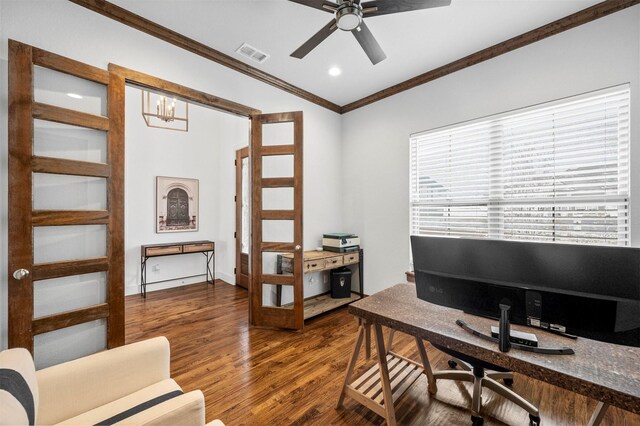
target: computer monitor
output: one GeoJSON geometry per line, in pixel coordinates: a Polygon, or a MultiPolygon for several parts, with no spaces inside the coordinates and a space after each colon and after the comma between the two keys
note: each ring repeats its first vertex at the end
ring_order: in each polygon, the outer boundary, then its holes
{"type": "Polygon", "coordinates": [[[468,313],[497,318],[500,312],[499,303],[511,305],[511,323],[527,325],[608,342],[640,347],[640,248],[605,246],[596,246],[480,239],[412,236],[411,241],[418,297],[426,301],[463,310],[468,313]]]}

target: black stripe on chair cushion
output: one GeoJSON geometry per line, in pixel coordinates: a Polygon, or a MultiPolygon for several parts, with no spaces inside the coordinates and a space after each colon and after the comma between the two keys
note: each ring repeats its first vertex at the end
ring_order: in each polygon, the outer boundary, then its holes
{"type": "Polygon", "coordinates": [[[19,372],[12,369],[0,368],[0,390],[6,391],[10,394],[21,404],[25,411],[30,425],[35,425],[35,410],[34,397],[28,384],[24,378],[19,372]]]}
{"type": "Polygon", "coordinates": [[[163,395],[159,396],[137,405],[131,408],[109,418],[100,422],[96,423],[96,426],[109,426],[119,422],[125,419],[164,402],[171,399],[179,396],[184,393],[180,390],[176,390],[163,395]]]}

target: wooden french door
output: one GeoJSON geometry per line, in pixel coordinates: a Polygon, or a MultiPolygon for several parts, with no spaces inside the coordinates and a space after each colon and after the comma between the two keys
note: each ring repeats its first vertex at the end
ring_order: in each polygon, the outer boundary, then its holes
{"type": "Polygon", "coordinates": [[[35,355],[36,364],[42,366],[124,344],[124,79],[119,75],[24,44],[9,40],[9,136],[8,287],[9,347],[25,347],[35,355]]]}
{"type": "Polygon", "coordinates": [[[250,198],[249,161],[249,149],[246,147],[236,151],[236,158],[235,162],[236,172],[236,194],[235,198],[236,208],[236,254],[235,281],[236,285],[248,290],[249,286],[249,265],[250,215],[249,202],[250,198]]]}
{"type": "Polygon", "coordinates": [[[251,120],[251,138],[250,153],[252,192],[251,267],[250,290],[250,321],[252,325],[302,330],[304,322],[303,289],[303,231],[302,215],[303,205],[303,159],[302,155],[303,141],[303,112],[252,115],[251,120]],[[279,253],[293,253],[293,274],[276,274],[279,253]],[[276,300],[278,287],[282,290],[283,302],[280,307],[276,300]]]}

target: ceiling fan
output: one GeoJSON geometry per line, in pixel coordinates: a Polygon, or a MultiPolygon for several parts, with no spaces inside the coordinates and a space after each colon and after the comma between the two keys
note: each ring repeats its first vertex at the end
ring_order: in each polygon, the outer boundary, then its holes
{"type": "Polygon", "coordinates": [[[452,0],[374,0],[361,3],[361,0],[338,0],[334,2],[326,0],[289,0],[296,3],[334,14],[334,19],[332,20],[290,55],[290,56],[301,59],[316,47],[337,29],[352,32],[359,43],[371,61],[375,65],[387,57],[365,23],[363,18],[444,6],[448,6],[452,0]]]}

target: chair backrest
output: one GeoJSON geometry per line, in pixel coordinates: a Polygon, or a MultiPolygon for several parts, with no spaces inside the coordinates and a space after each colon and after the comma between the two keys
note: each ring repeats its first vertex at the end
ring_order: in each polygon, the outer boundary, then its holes
{"type": "Polygon", "coordinates": [[[32,356],[26,349],[16,348],[0,352],[0,425],[35,425],[39,396],[35,368],[32,356]]]}

